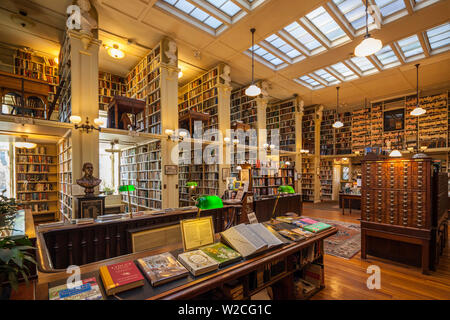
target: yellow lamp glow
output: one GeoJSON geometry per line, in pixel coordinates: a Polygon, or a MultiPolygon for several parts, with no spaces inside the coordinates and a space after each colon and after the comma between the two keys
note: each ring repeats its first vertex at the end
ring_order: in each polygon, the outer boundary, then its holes
{"type": "Polygon", "coordinates": [[[111,46],[108,50],[108,54],[112,57],[116,59],[122,59],[124,56],[125,55],[123,51],[120,50],[117,44],[114,44],[112,48],[111,46]]]}
{"type": "Polygon", "coordinates": [[[178,78],[182,78],[183,74],[183,72],[181,71],[179,71],[178,76],[178,78]]]}
{"type": "Polygon", "coordinates": [[[400,151],[396,149],[395,149],[391,151],[389,155],[389,157],[401,157],[402,155],[400,151]]]}
{"type": "Polygon", "coordinates": [[[71,123],[77,124],[81,123],[82,120],[80,116],[75,115],[71,115],[69,119],[71,123]]]}
{"type": "Polygon", "coordinates": [[[23,148],[30,149],[35,148],[37,145],[34,143],[23,141],[18,141],[20,142],[15,142],[15,147],[19,148],[23,148]]]}
{"type": "Polygon", "coordinates": [[[104,123],[104,121],[98,118],[96,118],[95,117],[94,122],[97,126],[102,126],[104,123]]]}

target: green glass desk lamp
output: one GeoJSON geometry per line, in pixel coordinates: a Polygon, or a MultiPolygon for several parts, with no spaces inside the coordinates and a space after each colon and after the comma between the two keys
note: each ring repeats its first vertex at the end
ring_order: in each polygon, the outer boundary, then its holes
{"type": "Polygon", "coordinates": [[[295,192],[292,186],[288,185],[280,185],[277,190],[278,192],[278,193],[273,210],[272,215],[271,215],[273,220],[275,217],[275,213],[278,202],[280,195],[285,194],[294,194],[295,192]]]}
{"type": "Polygon", "coordinates": [[[201,210],[206,210],[223,208],[223,203],[220,197],[219,197],[215,195],[203,195],[199,197],[198,197],[196,201],[196,207],[198,208],[198,212],[197,217],[200,217],[200,214],[201,210]]]}
{"type": "Polygon", "coordinates": [[[130,217],[132,218],[132,214],[131,203],[130,191],[135,191],[135,186],[133,185],[123,185],[119,187],[119,192],[127,192],[128,196],[128,209],[130,213],[130,217]]]}

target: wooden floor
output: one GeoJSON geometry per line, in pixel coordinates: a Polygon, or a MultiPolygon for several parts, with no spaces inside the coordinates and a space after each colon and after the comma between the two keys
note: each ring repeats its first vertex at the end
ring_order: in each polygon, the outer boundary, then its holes
{"type": "MultiPolygon", "coordinates": [[[[325,288],[313,297],[314,300],[332,299],[365,300],[386,299],[390,300],[407,299],[450,299],[450,251],[448,242],[436,271],[428,275],[423,275],[420,268],[408,266],[369,256],[367,260],[361,260],[359,253],[351,259],[346,259],[333,256],[325,255],[325,288]],[[369,275],[366,271],[369,265],[376,265],[380,267],[381,273],[381,289],[369,290],[365,284],[369,275]]],[[[318,204],[304,203],[304,215],[314,217],[359,224],[360,211],[352,210],[351,216],[347,209],[344,216],[335,203],[322,203],[318,204]]]]}
{"type": "MultiPolygon", "coordinates": [[[[325,288],[314,296],[314,300],[334,299],[357,300],[364,300],[385,299],[389,300],[406,299],[450,299],[450,244],[447,245],[436,271],[428,275],[423,275],[420,268],[403,265],[389,261],[370,257],[365,261],[360,259],[360,253],[350,259],[346,259],[325,255],[325,288]],[[381,289],[369,290],[365,284],[369,275],[366,271],[369,265],[378,265],[381,270],[381,289]]],[[[360,214],[358,210],[353,210],[351,216],[347,210],[344,216],[335,203],[322,203],[318,204],[304,203],[304,215],[308,216],[353,223],[359,223],[358,219],[360,214]]],[[[33,286],[26,288],[23,285],[19,292],[13,295],[11,299],[34,299],[33,286]]]]}

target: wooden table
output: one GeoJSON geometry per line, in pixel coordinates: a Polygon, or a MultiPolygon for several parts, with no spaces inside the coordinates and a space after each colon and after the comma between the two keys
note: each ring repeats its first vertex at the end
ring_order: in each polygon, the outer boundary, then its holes
{"type": "MultiPolygon", "coordinates": [[[[276,249],[270,250],[250,259],[241,261],[207,274],[196,277],[190,276],[153,288],[147,280],[143,287],[137,288],[118,294],[119,298],[139,300],[144,299],[189,299],[197,297],[236,279],[240,279],[244,286],[244,296],[253,295],[271,285],[275,299],[292,299],[294,295],[294,274],[296,270],[293,265],[295,256],[304,249],[317,243],[323,247],[323,240],[337,233],[337,228],[331,228],[315,236],[303,241],[290,243],[276,249]],[[285,266],[283,271],[258,287],[250,291],[248,280],[249,274],[267,265],[280,260],[285,261],[285,266]]],[[[92,276],[98,276],[98,271],[101,266],[140,258],[169,251],[175,255],[181,251],[181,244],[163,247],[159,249],[130,254],[81,266],[81,274],[92,276]]],[[[40,273],[36,291],[36,300],[48,300],[48,286],[50,282],[63,283],[68,276],[64,271],[54,273],[40,273]]],[[[323,254],[319,261],[323,263],[323,254]]],[[[107,299],[114,300],[115,298],[111,296],[107,299]]],[[[102,286],[101,279],[98,283],[102,286]]]]}
{"type": "Polygon", "coordinates": [[[348,204],[350,215],[352,211],[352,200],[357,200],[361,201],[361,195],[351,194],[346,194],[342,193],[338,196],[340,196],[340,198],[342,209],[342,213],[344,216],[345,212],[345,200],[348,200],[348,204]]]}

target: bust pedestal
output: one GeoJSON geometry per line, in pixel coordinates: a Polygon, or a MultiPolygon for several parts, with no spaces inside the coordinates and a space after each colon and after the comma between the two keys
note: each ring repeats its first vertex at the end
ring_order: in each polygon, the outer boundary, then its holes
{"type": "Polygon", "coordinates": [[[96,219],[98,215],[103,215],[105,212],[105,195],[93,195],[91,196],[74,196],[75,204],[75,217],[71,218],[92,218],[96,219]]]}

